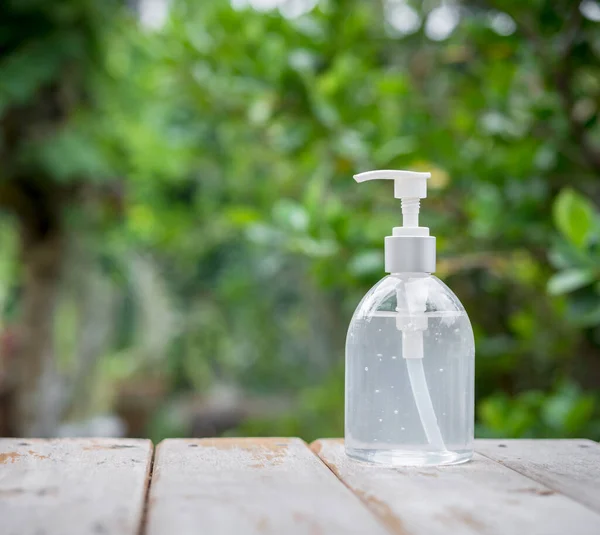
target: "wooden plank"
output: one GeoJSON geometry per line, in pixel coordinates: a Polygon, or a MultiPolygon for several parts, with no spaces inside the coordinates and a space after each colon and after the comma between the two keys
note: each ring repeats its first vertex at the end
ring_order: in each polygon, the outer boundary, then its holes
{"type": "Polygon", "coordinates": [[[352,494],[311,451],[302,440],[291,438],[237,439],[205,439],[165,440],[157,448],[150,494],[147,527],[147,535],[217,534],[221,535],[282,534],[358,534],[381,535],[388,533],[357,497],[352,494]]]}
{"type": "Polygon", "coordinates": [[[54,535],[84,534],[105,535],[135,535],[140,528],[152,455],[152,443],[147,440],[85,439],[42,440],[38,439],[0,439],[0,534],[5,535],[54,535]]]}
{"type": "Polygon", "coordinates": [[[590,440],[478,440],[476,448],[478,452],[515,470],[551,488],[564,494],[596,511],[600,512],[600,445],[590,440]]]}
{"type": "Polygon", "coordinates": [[[473,461],[462,465],[434,468],[381,468],[354,461],[345,456],[342,441],[322,440],[313,444],[313,449],[338,476],[347,485],[377,514],[393,533],[405,535],[436,534],[510,534],[545,535],[570,533],[575,529],[578,534],[600,534],[600,516],[582,505],[486,457],[476,454],[473,461]]]}

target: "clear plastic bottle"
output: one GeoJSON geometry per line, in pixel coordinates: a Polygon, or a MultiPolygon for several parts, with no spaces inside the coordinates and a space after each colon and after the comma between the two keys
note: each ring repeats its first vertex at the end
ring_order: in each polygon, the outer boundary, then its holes
{"type": "Polygon", "coordinates": [[[348,332],[346,348],[346,416],[345,445],[347,454],[355,459],[387,465],[434,465],[462,463],[472,458],[474,429],[474,340],[470,322],[464,308],[451,290],[436,277],[426,273],[405,273],[386,276],[367,293],[355,311],[348,332]],[[412,349],[410,336],[417,337],[417,354],[404,354],[412,349]],[[422,337],[422,355],[419,351],[418,337],[422,337]]]}
{"type": "Polygon", "coordinates": [[[358,460],[388,465],[436,465],[461,463],[470,459],[473,452],[474,420],[474,340],[470,321],[461,303],[448,287],[432,274],[436,267],[436,241],[427,228],[419,226],[420,199],[426,198],[426,184],[430,174],[391,170],[365,172],[354,177],[359,182],[378,179],[394,179],[394,196],[402,200],[403,226],[393,228],[393,234],[385,238],[385,271],[390,273],[369,291],[358,306],[349,326],[346,348],[346,412],[345,445],[347,455],[358,460]]]}

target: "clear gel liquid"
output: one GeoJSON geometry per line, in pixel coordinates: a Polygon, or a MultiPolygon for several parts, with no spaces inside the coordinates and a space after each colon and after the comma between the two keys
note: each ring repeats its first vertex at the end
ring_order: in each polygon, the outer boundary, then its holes
{"type": "Polygon", "coordinates": [[[390,465],[432,465],[460,463],[469,460],[472,455],[474,410],[474,346],[471,326],[465,311],[426,311],[427,327],[423,332],[423,356],[421,360],[433,408],[443,440],[444,449],[430,445],[425,433],[412,389],[406,360],[402,352],[402,331],[397,328],[396,315],[393,311],[375,311],[366,316],[354,318],[348,333],[346,369],[346,452],[352,457],[360,460],[390,465]]]}

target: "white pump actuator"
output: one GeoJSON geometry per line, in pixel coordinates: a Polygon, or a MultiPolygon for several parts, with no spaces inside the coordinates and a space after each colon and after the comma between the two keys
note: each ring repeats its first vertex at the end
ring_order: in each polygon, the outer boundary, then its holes
{"type": "Polygon", "coordinates": [[[354,179],[359,183],[371,180],[378,180],[383,179],[394,180],[394,197],[401,199],[403,222],[402,227],[394,227],[392,236],[385,237],[385,271],[389,273],[405,273],[414,272],[431,273],[435,272],[436,262],[436,238],[429,235],[429,228],[419,226],[419,220],[420,199],[427,197],[427,179],[431,177],[430,173],[406,171],[402,170],[375,170],[354,175],[354,179]]]}

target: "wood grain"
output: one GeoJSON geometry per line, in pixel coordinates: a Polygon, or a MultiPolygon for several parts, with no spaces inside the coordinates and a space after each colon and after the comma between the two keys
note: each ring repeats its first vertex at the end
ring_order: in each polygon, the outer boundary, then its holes
{"type": "Polygon", "coordinates": [[[393,533],[405,535],[436,534],[507,534],[548,535],[575,532],[579,534],[600,534],[600,515],[567,497],[508,468],[484,456],[476,454],[473,461],[462,465],[434,468],[381,468],[350,460],[345,455],[342,441],[322,440],[313,444],[312,448],[337,475],[350,488],[376,513],[393,533]]]}
{"type": "Polygon", "coordinates": [[[478,452],[533,479],[582,503],[594,510],[600,512],[600,445],[589,440],[521,440],[478,440],[476,448],[478,452]]]}
{"type": "Polygon", "coordinates": [[[87,439],[40,440],[36,439],[0,439],[0,534],[5,535],[35,535],[104,534],[133,535],[139,532],[152,454],[152,443],[147,440],[87,439]]]}
{"type": "Polygon", "coordinates": [[[157,448],[150,497],[147,526],[148,535],[199,534],[237,535],[354,534],[383,535],[386,530],[356,496],[352,494],[310,450],[302,440],[283,438],[259,439],[209,439],[165,440],[157,448]]]}

